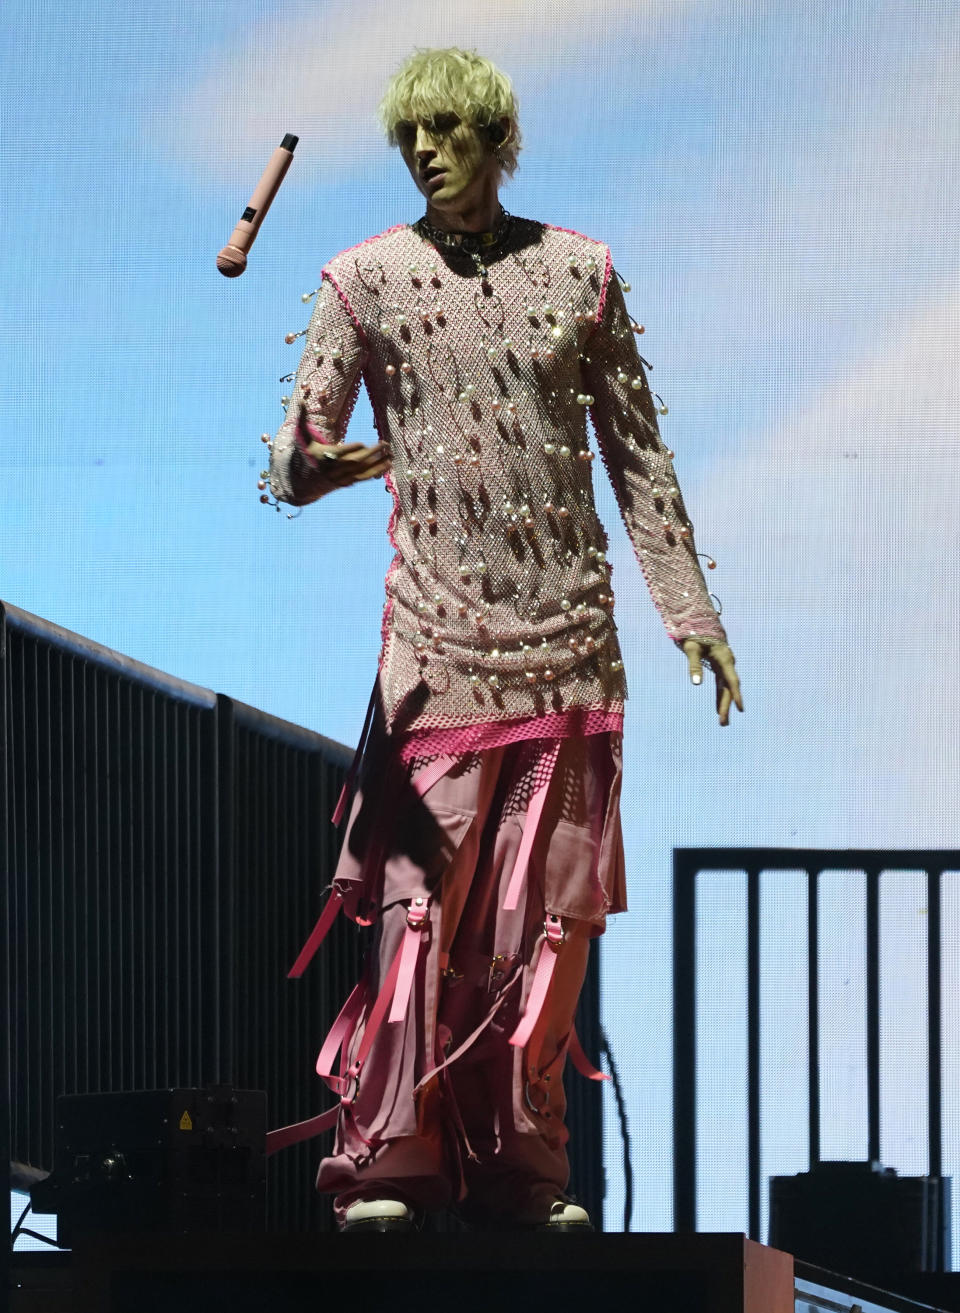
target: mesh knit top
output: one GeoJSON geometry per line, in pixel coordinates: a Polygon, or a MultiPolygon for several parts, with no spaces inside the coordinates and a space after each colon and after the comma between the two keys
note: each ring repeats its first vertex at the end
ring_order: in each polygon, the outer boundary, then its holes
{"type": "Polygon", "coordinates": [[[393,464],[385,479],[394,502],[388,531],[396,553],[386,576],[379,683],[390,732],[442,744],[446,730],[468,743],[621,725],[626,685],[614,618],[606,535],[594,505],[588,413],[624,522],[667,632],[678,645],[691,635],[725,642],[726,636],[708,593],[670,455],[659,436],[657,414],[608,247],[581,234],[513,217],[505,239],[476,258],[454,247],[433,245],[418,226],[399,225],[338,255],[325,266],[285,420],[271,447],[270,486],[277,499],[299,505],[314,501],[332,486],[296,435],[300,410],[328,442],[342,442],[362,379],[369,395],[380,440],[388,445],[393,464]]]}

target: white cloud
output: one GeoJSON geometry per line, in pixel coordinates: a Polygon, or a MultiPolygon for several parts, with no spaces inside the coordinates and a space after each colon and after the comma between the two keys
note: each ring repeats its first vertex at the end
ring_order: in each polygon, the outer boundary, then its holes
{"type": "Polygon", "coordinates": [[[561,80],[575,67],[594,77],[602,68],[603,48],[613,39],[620,45],[637,42],[689,8],[712,8],[718,0],[634,0],[627,10],[621,0],[550,0],[550,4],[524,0],[409,0],[385,6],[380,0],[341,1],[333,4],[302,4],[265,18],[229,50],[219,53],[173,114],[168,103],[147,129],[176,159],[188,158],[206,171],[234,180],[238,168],[252,168],[269,154],[285,130],[304,136],[300,151],[340,174],[359,174],[369,169],[371,155],[383,150],[374,121],[376,107],[386,79],[415,47],[456,45],[481,50],[512,76],[522,101],[526,82],[547,63],[561,80]]]}
{"type": "MultiPolygon", "coordinates": [[[[955,45],[919,44],[854,81],[843,81],[839,55],[837,82],[810,112],[776,102],[760,117],[747,79],[742,100],[733,95],[716,104],[709,149],[665,144],[662,156],[644,160],[625,192],[640,199],[637,216],[626,210],[607,236],[646,303],[636,308],[653,330],[648,344],[654,359],[669,357],[669,372],[689,390],[676,418],[695,412],[697,445],[711,441],[711,416],[723,412],[718,442],[728,433],[730,396],[744,396],[741,433],[757,415],[757,404],[793,406],[829,374],[869,351],[871,341],[899,333],[898,319],[957,279],[957,216],[960,212],[960,58],[955,45]]],[[[848,32],[849,60],[864,58],[848,32]]],[[[819,93],[824,71],[816,69],[819,93]]]]}

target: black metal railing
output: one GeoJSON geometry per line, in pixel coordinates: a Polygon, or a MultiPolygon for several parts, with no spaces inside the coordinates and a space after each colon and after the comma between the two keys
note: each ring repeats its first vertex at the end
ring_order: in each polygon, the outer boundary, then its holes
{"type": "MultiPolygon", "coordinates": [[[[63,1094],[225,1083],[267,1090],[270,1120],[296,1119],[317,1110],[324,1094],[310,1075],[310,1054],[339,1005],[357,954],[344,926],[311,976],[298,983],[284,979],[336,859],[337,833],[327,819],[352,754],[339,744],[132,661],[12,607],[3,607],[0,626],[3,789],[0,798],[7,1000],[5,1014],[10,1066],[9,1157],[47,1168],[52,1165],[55,1102],[63,1094]]],[[[299,1227],[318,1224],[307,1146],[270,1165],[270,1220],[275,1227],[299,1227]]]]}
{"type": "Polygon", "coordinates": [[[782,927],[785,939],[806,934],[807,1141],[811,1168],[821,1161],[820,959],[823,936],[819,890],[821,874],[834,871],[862,873],[865,881],[865,914],[862,943],[865,962],[867,1149],[869,1159],[880,1160],[881,1108],[880,1057],[881,1015],[880,913],[881,878],[884,872],[920,871],[926,874],[927,1151],[929,1176],[942,1174],[942,876],[960,868],[960,850],[893,850],[754,848],[676,848],[673,867],[674,1107],[674,1226],[682,1232],[697,1229],[697,1091],[698,1069],[697,1002],[697,886],[711,872],[742,872],[745,883],[747,1160],[746,1182],[748,1227],[750,1238],[761,1239],[761,1068],[760,1023],[761,999],[760,904],[761,872],[806,872],[806,924],[782,927]]]}
{"type": "MultiPolygon", "coordinates": [[[[335,864],[341,835],[328,821],[353,753],[342,745],[240,703],[168,676],[10,606],[0,607],[0,1191],[10,1159],[52,1167],[55,1104],[59,1095],[223,1083],[266,1091],[271,1125],[308,1118],[330,1103],[310,1060],[359,971],[360,937],[343,918],[302,980],[287,981],[286,972],[316,916],[335,864]]],[[[289,1149],[269,1163],[269,1221],[275,1229],[324,1229],[330,1218],[312,1188],[316,1143],[289,1149]]],[[[599,1216],[603,1187],[600,1091],[579,1080],[569,1088],[576,1189],[599,1216]]],[[[598,964],[594,959],[580,1011],[583,1040],[595,1056],[598,1047],[598,964]]]]}

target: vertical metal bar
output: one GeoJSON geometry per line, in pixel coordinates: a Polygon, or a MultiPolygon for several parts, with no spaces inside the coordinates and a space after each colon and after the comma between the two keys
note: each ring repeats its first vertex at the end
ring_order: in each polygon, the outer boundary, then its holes
{"type": "Polygon", "coordinates": [[[158,786],[156,731],[158,694],[153,690],[145,690],[141,723],[142,728],[143,794],[142,875],[144,886],[144,948],[145,964],[144,979],[145,993],[143,1007],[144,1033],[148,1040],[145,1058],[145,1083],[148,1089],[159,1086],[158,1040],[160,1017],[158,997],[160,975],[159,958],[162,939],[158,932],[157,825],[158,786]]]}
{"type": "Polygon", "coordinates": [[[675,852],[673,867],[673,985],[674,1020],[673,1053],[674,1231],[691,1232],[696,1231],[696,1044],[695,1021],[695,945],[696,873],[688,859],[675,852]]]}
{"type": "Polygon", "coordinates": [[[31,1152],[38,1155],[33,1161],[43,1161],[41,1155],[48,1146],[43,1141],[45,1123],[53,1102],[45,1041],[46,1031],[45,1021],[49,1005],[47,982],[40,965],[44,959],[45,935],[44,914],[47,903],[48,890],[42,874],[39,827],[37,728],[39,671],[37,644],[31,641],[24,645],[23,671],[26,694],[23,708],[21,761],[25,850],[22,870],[29,883],[24,892],[24,907],[30,918],[26,926],[29,948],[24,958],[23,986],[37,1004],[25,1029],[29,1037],[30,1075],[37,1083],[34,1088],[42,1090],[42,1109],[29,1110],[30,1135],[26,1138],[31,1152]]]}
{"type": "MultiPolygon", "coordinates": [[[[0,863],[0,1007],[0,1199],[7,1200],[10,1194],[9,1164],[12,1158],[11,1115],[12,1090],[10,1040],[13,992],[10,987],[11,941],[14,930],[12,922],[10,888],[15,877],[10,840],[11,809],[9,793],[8,762],[9,733],[8,728],[8,699],[9,675],[7,659],[8,637],[4,607],[0,604],[0,863]]],[[[5,1237],[0,1243],[3,1247],[3,1260],[0,1264],[0,1277],[6,1290],[9,1284],[8,1269],[11,1244],[5,1237]]]]}
{"type": "Polygon", "coordinates": [[[8,794],[6,832],[10,877],[6,882],[10,931],[8,950],[11,1009],[6,1016],[10,1050],[11,1074],[10,1137],[14,1146],[25,1138],[28,1131],[27,1112],[21,1108],[22,1100],[16,1098],[15,1090],[28,1084],[30,1077],[27,1018],[11,1004],[15,998],[23,997],[22,962],[29,948],[26,933],[24,875],[25,858],[24,841],[24,819],[21,813],[23,775],[20,769],[21,727],[23,708],[22,644],[19,636],[8,631],[6,637],[8,691],[6,695],[7,757],[6,769],[8,794]]]}
{"type": "Polygon", "coordinates": [[[880,1161],[880,986],[879,939],[880,869],[869,865],[866,870],[866,968],[867,1045],[868,1141],[868,1158],[876,1163],[880,1161]]]}
{"type": "Polygon", "coordinates": [[[821,1126],[820,1080],[819,951],[819,869],[807,869],[807,981],[808,989],[807,1012],[808,1060],[808,1137],[810,1170],[814,1169],[820,1162],[821,1126]]]}
{"type": "Polygon", "coordinates": [[[928,1127],[929,1159],[928,1174],[935,1177],[942,1175],[942,1009],[941,986],[941,904],[942,870],[934,868],[927,870],[927,973],[928,1015],[928,1127]]]}
{"type": "Polygon", "coordinates": [[[125,747],[125,727],[122,709],[124,681],[113,676],[106,681],[104,705],[105,732],[109,759],[110,784],[105,794],[105,819],[113,903],[111,921],[111,954],[116,985],[112,1025],[117,1043],[115,1073],[121,1083],[113,1088],[132,1089],[138,1084],[139,1054],[132,1040],[131,1010],[132,938],[133,910],[130,903],[125,856],[125,814],[123,792],[126,785],[122,764],[125,747]]]}
{"type": "Polygon", "coordinates": [[[91,967],[88,979],[89,987],[87,1006],[91,1021],[90,1040],[91,1049],[89,1090],[97,1091],[111,1088],[106,1082],[105,1064],[109,1051],[108,1029],[105,1023],[110,1014],[104,977],[101,932],[109,913],[103,905],[102,883],[98,866],[99,836],[96,815],[96,803],[102,766],[98,751],[96,705],[96,671],[89,663],[81,661],[83,680],[83,727],[84,757],[81,790],[81,804],[84,820],[84,856],[88,896],[88,948],[91,967]]]}
{"type": "Polygon", "coordinates": [[[63,757],[66,738],[63,711],[61,654],[49,644],[45,652],[46,699],[48,704],[46,795],[44,806],[48,816],[51,866],[55,901],[54,951],[47,969],[53,974],[55,985],[55,1013],[52,1019],[52,1041],[55,1058],[55,1096],[66,1093],[70,1087],[74,1028],[70,972],[72,964],[71,932],[73,917],[72,881],[64,835],[64,824],[66,812],[63,783],[63,757]],[[59,1036],[71,1036],[70,1044],[63,1043],[59,1036]]]}
{"type": "Polygon", "coordinates": [[[176,893],[169,871],[175,860],[170,851],[171,828],[169,789],[169,762],[170,749],[168,730],[169,707],[165,698],[157,698],[157,788],[158,800],[156,834],[158,858],[157,868],[158,884],[158,930],[162,947],[158,962],[157,998],[161,1021],[158,1039],[162,1039],[160,1058],[159,1084],[171,1084],[170,1074],[175,1065],[175,1028],[173,1016],[177,966],[176,923],[171,918],[171,908],[175,905],[176,893]]]}
{"type": "Polygon", "coordinates": [[[50,724],[52,711],[49,696],[49,646],[33,642],[35,684],[32,724],[33,779],[32,783],[33,829],[33,877],[37,882],[39,916],[36,959],[32,965],[33,980],[41,1002],[40,1008],[41,1024],[38,1049],[44,1078],[45,1100],[51,1110],[61,1089],[58,1083],[59,1075],[58,1046],[55,1037],[61,1029],[63,1018],[58,1008],[59,970],[54,971],[54,963],[58,962],[56,913],[59,909],[58,873],[52,860],[49,761],[50,724]]]}
{"type": "Polygon", "coordinates": [[[752,867],[747,870],[747,1046],[748,1108],[748,1222],[750,1239],[759,1241],[761,1237],[760,1209],[761,1205],[760,1044],[760,877],[758,868],[752,867]]]}
{"type": "Polygon", "coordinates": [[[214,848],[214,877],[215,901],[211,921],[216,937],[213,948],[216,964],[214,987],[216,992],[211,1014],[217,1020],[216,1081],[235,1081],[236,1055],[236,1017],[235,1013],[237,957],[235,950],[237,888],[238,884],[236,834],[237,819],[235,769],[235,730],[232,700],[218,694],[213,715],[215,765],[213,770],[214,848]]]}
{"type": "Polygon", "coordinates": [[[190,871],[187,865],[189,848],[180,783],[182,775],[192,775],[190,760],[180,760],[188,746],[182,739],[179,706],[168,702],[166,710],[167,759],[169,810],[168,852],[169,856],[168,886],[171,891],[170,930],[175,952],[173,973],[168,986],[173,995],[172,1021],[173,1039],[171,1054],[171,1073],[176,1073],[176,1083],[191,1084],[193,1077],[193,1018],[191,1014],[193,985],[188,949],[189,924],[192,919],[190,871]]]}
{"type": "Polygon", "coordinates": [[[12,1147],[29,1140],[29,1111],[22,1108],[23,1100],[16,1097],[16,1090],[29,1087],[30,1076],[28,1020],[23,1010],[13,1006],[13,999],[24,997],[23,960],[28,951],[24,880],[26,857],[24,841],[24,819],[21,813],[23,789],[20,754],[23,738],[21,730],[24,708],[22,660],[22,643],[19,635],[7,630],[5,636],[7,689],[5,695],[7,804],[5,829],[6,845],[9,860],[6,890],[9,931],[8,950],[8,970],[10,1009],[5,1016],[10,1058],[10,1137],[12,1147]]]}
{"type": "Polygon", "coordinates": [[[189,708],[178,705],[175,709],[175,758],[177,765],[175,784],[178,809],[178,856],[177,865],[178,897],[182,910],[180,933],[185,973],[181,995],[181,1023],[184,1040],[185,1066],[191,1084],[199,1082],[202,1076],[204,1029],[204,983],[199,970],[196,947],[201,911],[194,839],[195,812],[200,790],[200,764],[193,720],[189,708]]]}
{"type": "Polygon", "coordinates": [[[142,767],[143,747],[140,734],[142,690],[133,680],[125,682],[122,709],[121,739],[122,743],[121,772],[124,778],[122,793],[122,850],[123,881],[129,912],[129,939],[130,969],[127,986],[129,992],[128,1023],[131,1046],[136,1055],[137,1088],[147,1088],[145,1077],[150,1039],[143,1024],[144,977],[145,959],[143,948],[144,896],[141,855],[142,813],[142,767]]]}
{"type": "Polygon", "coordinates": [[[78,1050],[80,1043],[81,992],[78,986],[80,958],[78,928],[79,896],[73,838],[76,830],[73,779],[73,716],[71,674],[72,662],[67,653],[60,651],[56,653],[56,684],[59,722],[58,769],[53,788],[54,805],[58,814],[59,863],[62,873],[63,923],[63,959],[61,967],[66,1009],[64,1025],[71,1042],[60,1044],[65,1062],[64,1093],[77,1093],[78,1050]]]}
{"type": "Polygon", "coordinates": [[[93,928],[96,917],[93,880],[91,874],[88,807],[85,790],[90,738],[87,729],[88,687],[86,667],[73,656],[70,661],[73,702],[75,748],[72,760],[72,789],[76,820],[76,831],[73,837],[74,860],[77,866],[77,894],[76,918],[80,929],[78,947],[80,967],[78,974],[79,1008],[82,1022],[78,1035],[78,1093],[85,1093],[96,1087],[94,1076],[98,1036],[98,1018],[91,1004],[94,980],[97,967],[93,949],[93,928]]]}

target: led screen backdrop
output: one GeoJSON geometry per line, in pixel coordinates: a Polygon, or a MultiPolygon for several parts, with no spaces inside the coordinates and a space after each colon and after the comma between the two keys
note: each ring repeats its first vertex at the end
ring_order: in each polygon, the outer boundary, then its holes
{"type": "MultiPolygon", "coordinates": [[[[650,600],[601,470],[596,472],[601,515],[611,532],[618,618],[629,678],[624,817],[632,907],[605,938],[605,1019],[627,1088],[638,1183],[634,1227],[670,1227],[669,860],[674,845],[957,846],[957,736],[958,260],[960,21],[954,1],[577,0],[472,2],[219,0],[214,4],[7,1],[2,22],[4,214],[0,303],[4,360],[0,597],[141,660],[352,744],[359,732],[378,655],[389,498],[381,481],[332,496],[292,520],[258,504],[259,434],[279,425],[281,383],[300,355],[283,335],[304,326],[322,263],[341,248],[421,212],[420,198],[372,117],[384,79],[413,46],[459,44],[490,54],[516,81],[526,148],[503,198],[508,209],[608,241],[639,321],[683,491],[742,672],[747,713],[718,728],[709,685],[693,688],[650,600]],[[242,278],[228,283],[213,265],[270,153],[287,131],[301,136],[295,161],[242,278]]],[[[904,965],[889,996],[884,1033],[884,1163],[923,1172],[921,979],[923,886],[904,875],[884,905],[887,961],[904,965]]],[[[772,992],[769,1104],[779,1112],[764,1166],[768,1173],[803,1169],[801,1012],[790,972],[801,886],[784,880],[770,896],[764,941],[772,992]]],[[[705,1010],[712,1068],[702,1107],[707,1154],[703,1226],[745,1228],[742,1027],[705,1010]]],[[[866,1135],[856,1015],[857,972],[841,969],[860,890],[837,888],[826,1156],[865,1157],[866,1135]]],[[[702,953],[731,991],[741,971],[742,907],[720,880],[702,953]]],[[[607,1110],[611,1225],[620,1216],[618,1138],[612,1099],[607,1110]]],[[[960,1167],[960,1106],[950,1105],[945,1128],[947,1171],[960,1167]]],[[[373,440],[369,410],[360,403],[351,436],[373,440]]],[[[957,908],[947,919],[951,954],[960,934],[957,908]]]]}

